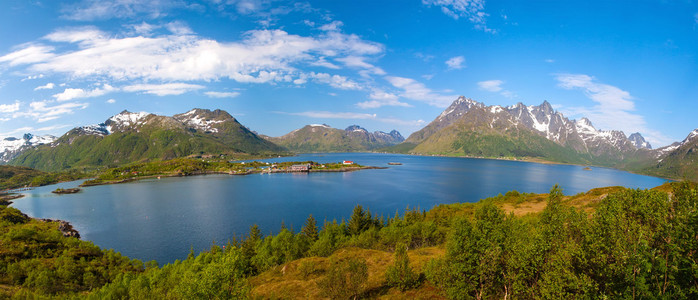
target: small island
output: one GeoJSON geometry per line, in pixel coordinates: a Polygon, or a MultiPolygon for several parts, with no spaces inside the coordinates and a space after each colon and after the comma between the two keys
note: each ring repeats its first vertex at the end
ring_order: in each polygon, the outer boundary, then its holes
{"type": "Polygon", "coordinates": [[[52,193],[59,194],[73,194],[81,191],[81,189],[79,188],[70,188],[66,189],[60,188],[55,189],[57,190],[52,191],[52,193]]]}
{"type": "Polygon", "coordinates": [[[402,163],[398,162],[388,162],[388,165],[402,165],[402,163]]]}
{"type": "Polygon", "coordinates": [[[304,173],[327,172],[348,172],[367,169],[385,169],[385,167],[364,166],[350,161],[345,161],[333,163],[320,163],[312,161],[268,162],[253,161],[249,162],[242,162],[219,160],[212,160],[185,158],[179,158],[170,160],[134,164],[126,166],[108,169],[98,174],[95,178],[82,183],[80,187],[109,184],[115,184],[131,182],[136,180],[166,177],[174,177],[200,175],[215,174],[240,175],[281,173],[304,173]]]}
{"type": "Polygon", "coordinates": [[[592,169],[588,166],[586,167],[584,167],[583,170],[587,171],[591,171],[592,169]]]}

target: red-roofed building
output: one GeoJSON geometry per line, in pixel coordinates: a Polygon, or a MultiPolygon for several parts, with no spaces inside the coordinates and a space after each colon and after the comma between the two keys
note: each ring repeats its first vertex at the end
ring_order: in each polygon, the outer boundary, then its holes
{"type": "Polygon", "coordinates": [[[352,161],[344,160],[343,163],[345,165],[350,165],[355,163],[352,161]]]}

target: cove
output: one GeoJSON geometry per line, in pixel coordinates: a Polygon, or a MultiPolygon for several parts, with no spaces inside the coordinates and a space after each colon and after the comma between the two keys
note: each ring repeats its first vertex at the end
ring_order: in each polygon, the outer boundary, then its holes
{"type": "Polygon", "coordinates": [[[574,165],[553,165],[514,161],[369,153],[330,153],[326,154],[308,154],[264,160],[268,162],[310,160],[323,163],[351,160],[362,165],[389,168],[340,173],[309,173],[256,174],[244,176],[214,175],[152,179],[122,184],[87,187],[77,194],[63,195],[51,194],[54,189],[76,187],[81,182],[71,182],[36,188],[25,193],[25,197],[14,201],[14,206],[32,217],[68,220],[80,233],[83,240],[91,241],[103,248],[112,248],[127,256],[145,261],[155,260],[162,264],[185,258],[192,247],[197,252],[210,248],[212,243],[223,245],[232,238],[246,235],[251,225],[258,224],[264,234],[279,232],[282,223],[298,232],[308,215],[313,214],[321,227],[324,220],[331,221],[349,217],[354,206],[358,204],[379,215],[392,216],[398,211],[402,213],[407,206],[428,209],[436,205],[460,202],[473,202],[512,190],[531,193],[547,193],[554,184],[559,184],[568,196],[603,186],[622,186],[632,188],[650,188],[663,184],[665,179],[634,174],[613,169],[594,167],[589,171],[574,165]],[[403,164],[389,166],[387,162],[399,162],[403,164]]]}

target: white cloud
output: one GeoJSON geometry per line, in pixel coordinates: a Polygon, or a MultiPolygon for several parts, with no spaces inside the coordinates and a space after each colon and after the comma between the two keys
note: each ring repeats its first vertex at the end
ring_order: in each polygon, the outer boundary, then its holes
{"type": "Polygon", "coordinates": [[[460,69],[464,68],[465,66],[463,65],[465,61],[465,58],[462,56],[455,56],[457,57],[453,57],[447,60],[445,63],[448,67],[449,70],[460,69]]]}
{"type": "Polygon", "coordinates": [[[21,117],[28,117],[33,119],[40,123],[56,119],[65,114],[71,114],[76,110],[85,109],[90,105],[86,103],[71,102],[54,105],[56,101],[52,100],[48,100],[42,101],[31,102],[29,106],[29,110],[21,112],[16,112],[13,116],[14,118],[21,117]]]}
{"type": "Polygon", "coordinates": [[[179,1],[161,0],[151,0],[147,1],[137,0],[82,0],[78,4],[67,7],[63,11],[63,17],[71,20],[84,21],[89,21],[101,19],[122,18],[134,17],[140,15],[144,15],[151,18],[157,18],[167,14],[167,12],[173,8],[184,5],[184,3],[179,1]]]}
{"type": "Polygon", "coordinates": [[[544,61],[547,63],[553,63],[556,61],[553,59],[545,59],[544,61]]]}
{"type": "Polygon", "coordinates": [[[404,90],[398,95],[401,97],[424,102],[437,107],[446,107],[452,103],[458,97],[454,95],[443,95],[433,91],[425,86],[425,85],[413,79],[393,76],[388,76],[384,78],[395,87],[404,90]]]}
{"type": "Polygon", "coordinates": [[[12,113],[18,111],[20,107],[20,102],[16,100],[14,104],[0,104],[0,113],[12,113]]]}
{"type": "Polygon", "coordinates": [[[504,89],[500,86],[504,83],[502,80],[490,80],[486,81],[482,81],[477,83],[480,89],[492,92],[499,92],[503,90],[504,89]]]}
{"type": "Polygon", "coordinates": [[[432,74],[424,74],[426,75],[422,75],[421,77],[427,80],[430,80],[436,75],[432,74]]]}
{"type": "Polygon", "coordinates": [[[333,22],[320,26],[319,29],[325,31],[338,31],[343,26],[343,22],[339,21],[333,21],[333,22]]]}
{"type": "Polygon", "coordinates": [[[194,33],[192,29],[187,25],[180,21],[175,21],[167,24],[165,26],[170,32],[176,35],[189,35],[194,33]]]}
{"type": "MultiPolygon", "coordinates": [[[[112,37],[91,27],[56,31],[46,36],[45,40],[62,46],[32,45],[0,57],[0,63],[4,62],[12,66],[25,65],[29,71],[63,73],[74,78],[106,77],[115,80],[135,80],[168,82],[175,81],[213,80],[226,78],[245,83],[289,82],[303,75],[297,67],[319,65],[338,69],[325,58],[340,59],[348,66],[369,68],[374,74],[384,74],[382,70],[364,61],[369,56],[376,56],[384,52],[384,45],[362,40],[358,36],[336,32],[325,32],[319,35],[309,37],[289,34],[281,30],[253,30],[244,34],[241,41],[224,43],[191,35],[165,35],[154,37],[135,36],[131,37],[112,37]],[[78,47],[63,47],[65,43],[78,47]]],[[[345,77],[327,74],[333,80],[318,80],[336,87],[351,88],[337,82],[345,77]]]]}
{"type": "Polygon", "coordinates": [[[318,111],[309,111],[305,112],[291,113],[276,112],[279,113],[313,118],[317,118],[344,119],[374,119],[378,116],[375,114],[356,113],[348,112],[340,112],[318,111]]]}
{"type": "Polygon", "coordinates": [[[296,84],[304,84],[310,79],[316,82],[327,84],[335,88],[345,90],[361,90],[362,88],[358,83],[343,76],[337,75],[333,75],[326,73],[318,73],[313,72],[309,73],[300,73],[299,78],[293,81],[296,84]]]}
{"type": "Polygon", "coordinates": [[[385,71],[369,63],[365,62],[366,58],[357,56],[346,56],[348,57],[338,58],[336,60],[341,62],[348,67],[365,69],[373,74],[380,75],[385,75],[386,73],[385,71]]]}
{"type": "Polygon", "coordinates": [[[116,102],[116,100],[112,98],[113,99],[108,99],[106,102],[106,103],[111,104],[117,103],[116,102]]]}
{"type": "Polygon", "coordinates": [[[62,92],[52,96],[58,101],[68,101],[73,99],[84,98],[88,98],[101,96],[119,90],[115,88],[108,84],[104,84],[101,88],[96,88],[92,90],[86,90],[78,88],[67,88],[62,92]]]}
{"type": "Polygon", "coordinates": [[[194,84],[180,83],[168,83],[164,84],[136,84],[123,87],[123,90],[127,92],[141,92],[145,93],[159,96],[178,95],[188,92],[204,88],[204,86],[194,84]]]}
{"type": "Polygon", "coordinates": [[[487,27],[486,22],[486,18],[490,15],[484,12],[485,0],[422,0],[422,3],[429,6],[436,6],[440,7],[443,13],[456,20],[462,17],[467,19],[474,24],[475,28],[486,32],[495,33],[496,31],[487,27]]]}
{"type": "Polygon", "coordinates": [[[485,90],[491,92],[497,92],[502,91],[503,88],[501,86],[504,82],[501,80],[490,80],[486,81],[482,81],[477,83],[480,89],[485,90]]]}
{"type": "MultiPolygon", "coordinates": [[[[54,57],[53,53],[54,49],[53,47],[41,45],[28,45],[19,50],[10,53],[0,57],[0,63],[8,62],[10,66],[14,66],[24,64],[30,64],[37,63],[45,61],[54,57]]],[[[26,79],[34,79],[37,77],[31,77],[31,76],[26,79]]]]}
{"type": "Polygon", "coordinates": [[[373,89],[369,97],[372,101],[366,101],[358,103],[357,102],[357,106],[364,109],[372,108],[376,108],[384,106],[393,106],[412,107],[407,103],[398,101],[399,97],[395,94],[389,93],[379,89],[373,89]]]}
{"type": "Polygon", "coordinates": [[[55,85],[54,83],[48,83],[45,85],[36,87],[34,90],[34,91],[46,89],[52,89],[56,86],[55,85]]]}
{"type": "Polygon", "coordinates": [[[238,92],[222,92],[211,91],[203,93],[206,95],[213,98],[234,98],[240,95],[240,93],[238,92]]]}
{"type": "Polygon", "coordinates": [[[489,92],[498,93],[505,97],[510,98],[516,97],[515,93],[512,92],[508,90],[505,90],[502,86],[505,82],[501,80],[488,80],[486,81],[481,81],[477,83],[479,88],[482,90],[489,91],[489,92]]]}
{"type": "Polygon", "coordinates": [[[384,118],[376,116],[377,114],[356,113],[350,112],[340,112],[318,111],[308,111],[306,112],[289,113],[285,112],[275,112],[275,113],[299,116],[321,119],[359,119],[363,120],[368,119],[380,122],[398,125],[416,127],[420,127],[427,123],[423,120],[405,120],[389,117],[384,118]]]}
{"type": "Polygon", "coordinates": [[[43,74],[37,74],[39,75],[34,75],[28,76],[20,80],[23,82],[27,80],[31,80],[43,78],[46,76],[43,74]]]}
{"type": "Polygon", "coordinates": [[[635,107],[634,98],[626,91],[611,85],[600,83],[592,76],[581,74],[557,74],[556,78],[559,87],[566,89],[580,90],[590,99],[597,104],[591,107],[570,107],[566,109],[566,114],[573,116],[588,117],[596,127],[605,130],[615,129],[624,131],[626,133],[641,132],[647,140],[656,145],[665,145],[673,142],[658,131],[648,128],[645,120],[643,116],[633,113],[635,107]]]}

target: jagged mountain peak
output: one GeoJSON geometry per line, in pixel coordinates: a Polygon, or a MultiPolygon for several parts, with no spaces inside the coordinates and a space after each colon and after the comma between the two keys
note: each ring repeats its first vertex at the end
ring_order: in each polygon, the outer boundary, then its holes
{"type": "Polygon", "coordinates": [[[176,119],[181,119],[196,118],[197,116],[200,118],[217,119],[221,120],[222,119],[235,119],[228,112],[220,109],[211,110],[207,109],[195,108],[187,112],[180,114],[172,116],[176,119]]]}
{"type": "Polygon", "coordinates": [[[646,141],[642,135],[638,132],[631,134],[628,138],[628,139],[636,148],[641,149],[652,149],[652,147],[650,143],[646,141]]]}
{"type": "Polygon", "coordinates": [[[694,129],[682,142],[682,144],[684,144],[691,141],[697,137],[698,137],[698,128],[696,129],[694,129]]]}
{"type": "Polygon", "coordinates": [[[364,128],[363,128],[358,125],[351,125],[346,128],[345,131],[350,132],[359,132],[368,133],[368,131],[364,128]]]}
{"type": "Polygon", "coordinates": [[[216,127],[220,124],[229,121],[238,122],[228,112],[218,109],[212,111],[208,109],[195,108],[187,112],[180,114],[174,115],[173,118],[196,130],[201,130],[205,132],[219,133],[219,129],[216,127]]]}

